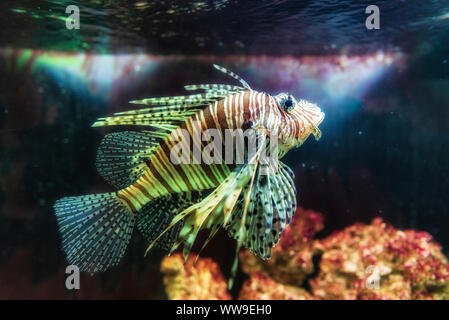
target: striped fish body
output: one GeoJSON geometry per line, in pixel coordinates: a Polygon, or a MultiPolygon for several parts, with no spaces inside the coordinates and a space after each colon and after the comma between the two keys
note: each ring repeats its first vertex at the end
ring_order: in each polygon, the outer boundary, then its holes
{"type": "Polygon", "coordinates": [[[220,136],[220,147],[222,151],[229,151],[224,149],[226,130],[247,129],[253,125],[255,118],[255,103],[249,103],[257,97],[267,100],[269,95],[252,91],[242,91],[210,104],[185,120],[177,129],[184,130],[189,136],[186,143],[191,142],[186,148],[191,153],[187,156],[190,162],[186,164],[182,163],[174,164],[171,160],[171,154],[175,145],[181,142],[176,130],[168,135],[151,157],[145,160],[147,168],[141,178],[125,189],[118,191],[118,195],[129,207],[131,211],[136,212],[153,199],[170,194],[205,190],[214,188],[221,184],[225,179],[235,169],[235,164],[223,161],[219,164],[213,163],[207,163],[198,158],[197,164],[191,162],[194,157],[193,145],[194,143],[199,151],[203,150],[209,142],[200,140],[207,129],[218,129],[220,136]]]}
{"type": "MultiPolygon", "coordinates": [[[[265,129],[268,133],[277,132],[283,142],[279,151],[280,158],[301,139],[305,140],[307,132],[306,127],[307,119],[304,114],[292,115],[282,111],[278,101],[272,96],[265,93],[251,90],[246,90],[232,94],[201,109],[182,123],[178,129],[185,129],[189,136],[189,141],[198,146],[198,150],[203,150],[207,143],[200,140],[205,131],[211,129],[219,129],[223,151],[227,129],[265,129]],[[292,121],[293,117],[297,117],[297,121],[292,121]],[[283,137],[295,137],[289,139],[283,137]],[[280,127],[283,123],[288,124],[280,127]]],[[[174,165],[170,158],[174,146],[179,142],[179,135],[170,133],[155,153],[145,161],[147,168],[141,178],[128,187],[118,192],[118,196],[127,204],[131,211],[136,212],[151,200],[168,194],[193,191],[200,191],[214,188],[221,184],[228,175],[234,170],[236,164],[216,163],[208,164],[200,160],[198,164],[191,163],[174,165]]],[[[187,148],[191,153],[188,158],[193,159],[193,147],[191,143],[187,148]]]]}

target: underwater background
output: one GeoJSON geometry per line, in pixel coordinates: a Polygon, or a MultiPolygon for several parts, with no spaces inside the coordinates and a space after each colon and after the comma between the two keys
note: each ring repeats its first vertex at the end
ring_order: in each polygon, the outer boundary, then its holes
{"type": "MultiPolygon", "coordinates": [[[[443,1],[307,1],[99,1],[3,1],[0,5],[0,299],[22,298],[59,299],[83,298],[88,299],[167,299],[160,266],[165,253],[156,249],[143,258],[147,243],[135,232],[122,264],[106,272],[92,276],[83,273],[80,290],[65,290],[65,260],[52,205],[60,197],[113,191],[95,170],[95,156],[102,137],[115,128],[90,128],[96,118],[126,109],[128,101],[140,98],[183,94],[183,85],[198,83],[230,83],[228,78],[212,69],[213,62],[237,73],[255,89],[273,94],[288,92],[319,105],[327,117],[320,126],[324,136],[317,143],[311,139],[286,155],[285,162],[295,171],[299,206],[322,213],[324,224],[315,237],[323,239],[356,223],[370,223],[376,216],[398,229],[413,229],[429,233],[447,257],[449,250],[449,89],[449,1],[443,1]],[[380,8],[380,29],[367,30],[365,8],[373,3],[380,8]],[[80,10],[80,29],[66,29],[67,5],[77,5],[80,10]]],[[[234,256],[235,242],[221,232],[205,249],[201,256],[213,259],[227,278],[234,256]]],[[[231,294],[235,298],[248,275],[239,270],[239,278],[231,294]]]]}

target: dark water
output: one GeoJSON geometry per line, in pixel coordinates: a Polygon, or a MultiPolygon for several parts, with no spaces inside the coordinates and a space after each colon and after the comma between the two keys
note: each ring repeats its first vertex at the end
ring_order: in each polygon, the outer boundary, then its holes
{"type": "MultiPolygon", "coordinates": [[[[81,282],[90,284],[75,294],[64,290],[63,272],[67,263],[60,248],[60,241],[52,206],[62,196],[112,191],[97,173],[94,165],[96,150],[106,130],[89,127],[96,118],[126,108],[128,100],[145,97],[183,94],[183,84],[231,81],[214,71],[211,63],[218,63],[238,73],[256,89],[275,94],[283,90],[317,103],[327,115],[321,127],[324,137],[318,142],[311,140],[287,155],[286,162],[296,171],[300,205],[323,212],[326,226],[322,236],[360,221],[369,222],[377,215],[398,228],[413,228],[429,232],[442,246],[445,253],[449,254],[449,211],[447,207],[449,182],[449,2],[442,1],[379,1],[373,2],[337,1],[201,1],[185,2],[163,1],[1,1],[0,18],[0,298],[164,298],[159,263],[164,253],[156,251],[144,259],[145,243],[136,232],[121,266],[92,278],[85,275],[81,282]],[[78,3],[81,11],[80,30],[66,30],[65,25],[65,6],[78,3]],[[380,7],[380,30],[365,29],[365,7],[374,3],[380,7]]],[[[233,242],[221,233],[205,250],[204,255],[213,257],[227,275],[234,255],[233,242]]]]}
{"type": "Polygon", "coordinates": [[[97,52],[147,52],[155,54],[210,54],[214,55],[229,54],[277,55],[332,54],[344,52],[362,53],[380,50],[415,50],[425,42],[439,49],[447,49],[448,33],[447,1],[437,0],[426,1],[425,5],[420,0],[371,1],[296,1],[278,0],[270,1],[252,0],[240,1],[230,0],[168,1],[160,0],[150,1],[102,0],[82,1],[45,1],[7,0],[2,2],[2,15],[0,35],[1,45],[6,46],[71,51],[90,50],[97,52]],[[80,20],[83,27],[77,32],[68,32],[65,28],[65,8],[69,5],[78,5],[80,9],[80,20]],[[364,28],[366,16],[365,9],[370,4],[378,5],[381,12],[381,28],[374,33],[364,28]]]}

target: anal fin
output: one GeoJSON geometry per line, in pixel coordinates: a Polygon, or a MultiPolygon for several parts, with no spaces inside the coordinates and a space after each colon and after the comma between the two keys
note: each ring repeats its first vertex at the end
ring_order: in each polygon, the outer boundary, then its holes
{"type": "MultiPolygon", "coordinates": [[[[178,212],[182,211],[196,202],[201,198],[201,193],[197,191],[179,194],[173,194],[155,199],[145,206],[138,212],[137,227],[140,232],[149,243],[153,242],[170,224],[173,218],[178,212]]],[[[168,251],[173,245],[185,221],[182,220],[177,222],[177,224],[162,236],[155,244],[155,246],[168,251]]]]}

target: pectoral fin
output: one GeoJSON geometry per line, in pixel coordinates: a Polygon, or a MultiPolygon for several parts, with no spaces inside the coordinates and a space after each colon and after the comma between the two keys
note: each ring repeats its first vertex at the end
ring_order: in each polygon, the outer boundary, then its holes
{"type": "MultiPolygon", "coordinates": [[[[246,217],[243,208],[243,204],[246,199],[242,196],[237,203],[237,209],[233,213],[229,223],[226,227],[230,236],[236,239],[242,238],[242,244],[255,254],[265,260],[270,258],[272,247],[278,243],[279,239],[287,224],[289,224],[296,209],[296,193],[291,170],[283,163],[279,162],[278,171],[269,170],[264,173],[268,174],[261,175],[259,171],[256,173],[257,177],[252,190],[246,217]],[[241,229],[242,222],[244,221],[245,228],[241,229]]],[[[249,192],[247,184],[242,193],[243,195],[249,192]]]]}

